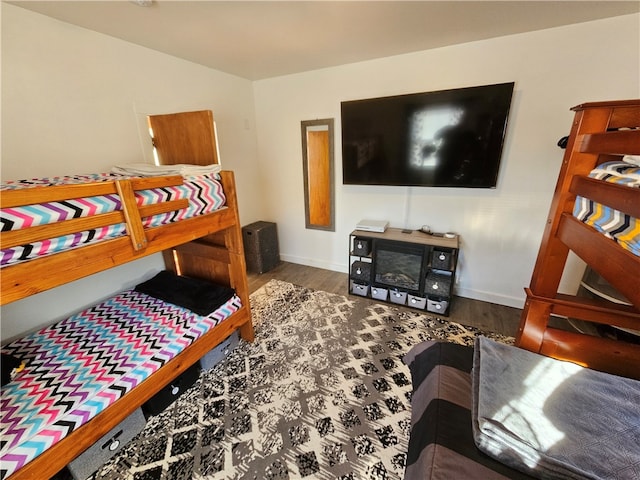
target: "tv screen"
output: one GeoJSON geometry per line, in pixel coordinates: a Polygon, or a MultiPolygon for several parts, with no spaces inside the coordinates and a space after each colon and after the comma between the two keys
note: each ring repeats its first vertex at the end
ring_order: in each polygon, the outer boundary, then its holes
{"type": "Polygon", "coordinates": [[[380,185],[495,188],[497,181],[504,139],[514,86],[513,82],[500,84],[341,102],[343,184],[352,185],[380,185]]]}

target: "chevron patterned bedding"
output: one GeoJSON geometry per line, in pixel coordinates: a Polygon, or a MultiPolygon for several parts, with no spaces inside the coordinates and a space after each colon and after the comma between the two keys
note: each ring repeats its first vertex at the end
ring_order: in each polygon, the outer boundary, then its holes
{"type": "MultiPolygon", "coordinates": [[[[213,212],[225,205],[226,199],[218,173],[186,177],[183,185],[139,191],[135,193],[138,206],[148,205],[162,201],[189,199],[189,207],[176,211],[157,215],[143,219],[144,228],[154,227],[213,212]]],[[[86,217],[121,210],[121,202],[118,195],[104,195],[21,207],[0,209],[0,222],[2,231],[10,231],[40,225],[50,224],[70,219],[86,217]]],[[[0,267],[74,248],[99,241],[118,237],[125,234],[125,223],[110,226],[1,250],[0,267]]],[[[58,177],[42,179],[7,182],[0,185],[0,191],[21,188],[36,188],[57,185],[65,185],[116,180],[130,177],[114,174],[95,174],[89,175],[58,177]]]]}
{"type": "Polygon", "coordinates": [[[2,352],[26,360],[27,366],[12,382],[2,388],[0,445],[1,477],[5,478],[119,399],[204,334],[240,308],[240,299],[235,295],[220,308],[208,316],[200,316],[184,308],[167,303],[131,289],[84,311],[2,347],[2,352]]]}
{"type": "MultiPolygon", "coordinates": [[[[616,210],[582,197],[577,197],[573,213],[577,219],[591,226],[608,237],[616,241],[620,246],[640,257],[640,219],[633,218],[616,210]]],[[[609,182],[626,185],[631,188],[640,188],[640,166],[626,162],[607,162],[592,171],[589,176],[609,182]]]]}

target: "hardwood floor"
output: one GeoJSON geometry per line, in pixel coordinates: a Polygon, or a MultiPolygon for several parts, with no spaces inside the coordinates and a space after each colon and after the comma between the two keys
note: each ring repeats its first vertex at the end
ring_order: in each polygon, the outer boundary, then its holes
{"type": "MultiPolygon", "coordinates": [[[[272,279],[277,279],[309,288],[330,292],[342,295],[348,295],[348,274],[285,262],[280,262],[275,268],[262,274],[248,273],[248,281],[249,291],[253,292],[272,279]]],[[[514,308],[461,297],[455,297],[451,305],[449,318],[447,319],[463,324],[477,327],[484,330],[512,336],[516,334],[520,319],[521,310],[514,308]]],[[[377,302],[371,299],[372,304],[377,302]]]]}

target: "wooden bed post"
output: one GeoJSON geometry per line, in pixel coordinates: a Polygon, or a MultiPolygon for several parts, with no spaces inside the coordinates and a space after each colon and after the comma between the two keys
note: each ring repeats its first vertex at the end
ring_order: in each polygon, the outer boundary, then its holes
{"type": "Polygon", "coordinates": [[[539,352],[542,346],[545,331],[547,327],[551,312],[550,304],[537,301],[527,297],[523,310],[522,319],[518,330],[517,339],[517,345],[522,348],[535,352],[539,352]],[[522,336],[525,320],[527,318],[527,333],[526,338],[522,336]]]}
{"type": "Polygon", "coordinates": [[[237,199],[235,185],[234,173],[230,171],[223,171],[221,174],[223,186],[227,200],[227,204],[233,206],[234,214],[238,228],[227,229],[224,233],[224,239],[226,247],[229,253],[229,273],[231,286],[235,289],[243,304],[248,310],[248,321],[240,327],[240,334],[243,339],[250,342],[254,341],[254,328],[251,320],[249,290],[246,275],[246,263],[243,244],[242,233],[240,226],[239,212],[237,206],[237,199]]]}

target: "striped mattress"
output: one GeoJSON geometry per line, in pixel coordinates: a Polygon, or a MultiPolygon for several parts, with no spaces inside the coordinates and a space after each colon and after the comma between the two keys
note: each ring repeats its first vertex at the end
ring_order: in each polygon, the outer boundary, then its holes
{"type": "MultiPolygon", "coordinates": [[[[620,246],[640,257],[640,220],[606,206],[582,197],[577,197],[574,208],[573,215],[579,220],[591,226],[601,233],[617,242],[620,246]]],[[[631,188],[640,188],[640,166],[627,162],[607,162],[599,166],[590,173],[590,177],[609,182],[625,185],[631,188]]]]}
{"type": "Polygon", "coordinates": [[[131,289],[64,320],[35,332],[2,347],[2,352],[26,361],[27,366],[16,378],[2,388],[0,444],[1,478],[7,477],[119,399],[204,334],[240,308],[240,299],[234,295],[218,309],[207,316],[200,316],[185,308],[170,304],[131,289]]]}
{"type": "MultiPolygon", "coordinates": [[[[143,227],[150,228],[213,212],[225,205],[226,199],[218,173],[184,177],[184,183],[178,186],[158,188],[135,192],[137,206],[151,205],[158,202],[185,199],[190,200],[187,208],[157,215],[143,219],[143,227]]],[[[72,219],[86,217],[122,210],[120,196],[113,194],[11,208],[0,209],[1,232],[10,231],[72,219]]],[[[1,250],[0,255],[0,267],[63,251],[99,241],[120,237],[126,233],[126,223],[118,223],[113,225],[1,250]]],[[[58,185],[66,185],[110,181],[133,177],[114,174],[93,174],[7,182],[0,185],[0,191],[24,188],[35,188],[58,185]]]]}

